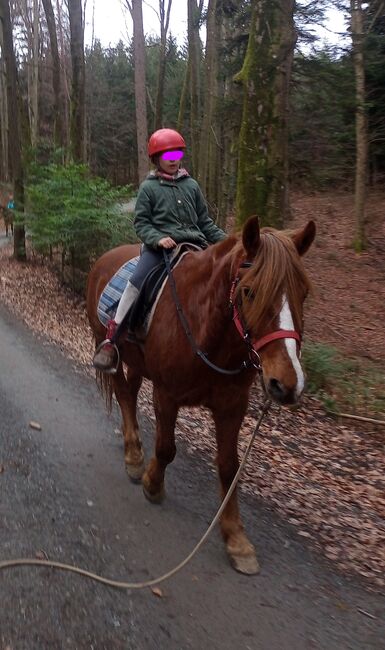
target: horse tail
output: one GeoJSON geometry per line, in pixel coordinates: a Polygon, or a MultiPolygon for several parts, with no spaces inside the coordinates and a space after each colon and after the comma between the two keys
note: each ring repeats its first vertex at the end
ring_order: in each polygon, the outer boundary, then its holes
{"type": "Polygon", "coordinates": [[[112,375],[96,370],[96,381],[99,388],[105,400],[106,407],[109,414],[111,414],[112,408],[112,401],[114,393],[114,386],[113,379],[112,375]]]}

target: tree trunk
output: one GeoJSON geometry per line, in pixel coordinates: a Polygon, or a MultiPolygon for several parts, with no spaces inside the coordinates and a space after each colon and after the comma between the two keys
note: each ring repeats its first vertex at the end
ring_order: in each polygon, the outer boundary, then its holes
{"type": "Polygon", "coordinates": [[[172,0],[168,0],[167,10],[165,10],[165,0],[159,0],[160,24],[160,28],[161,38],[160,43],[159,62],[157,88],[155,111],[154,129],[160,129],[163,125],[163,111],[164,91],[166,67],[167,37],[172,0]]]}
{"type": "Polygon", "coordinates": [[[288,177],[287,145],[288,139],[287,126],[288,94],[292,60],[296,36],[293,19],[294,0],[289,0],[279,3],[275,0],[253,0],[248,46],[242,70],[235,79],[243,83],[244,97],[242,121],[240,132],[238,175],[236,206],[238,223],[242,224],[250,215],[257,214],[263,225],[282,227],[288,214],[288,177]]]}
{"type": "Polygon", "coordinates": [[[138,179],[140,183],[147,174],[149,168],[147,150],[147,142],[148,138],[147,121],[146,86],[145,55],[145,43],[143,27],[142,0],[126,0],[126,4],[130,11],[133,22],[133,29],[135,80],[135,100],[138,162],[138,179]]]}
{"type": "MultiPolygon", "coordinates": [[[[210,168],[210,183],[215,183],[217,192],[218,218],[216,223],[225,229],[227,217],[233,211],[236,179],[238,142],[239,136],[239,118],[235,111],[231,115],[227,114],[225,123],[219,102],[215,116],[216,131],[220,145],[217,158],[217,170],[210,168]],[[217,176],[216,183],[213,176],[216,172],[217,176]]],[[[221,74],[218,80],[218,95],[222,98],[221,106],[239,104],[241,103],[241,89],[239,85],[234,84],[232,78],[227,72],[226,67],[230,62],[229,57],[225,63],[221,62],[221,74]]],[[[227,43],[231,42],[232,38],[239,38],[239,29],[235,30],[231,18],[224,13],[224,0],[217,1],[218,7],[217,15],[218,19],[218,35],[217,39],[219,48],[223,52],[227,43]]]]}
{"type": "MultiPolygon", "coordinates": [[[[217,88],[217,64],[216,50],[217,46],[216,39],[216,12],[217,0],[209,0],[207,12],[207,29],[205,61],[204,95],[202,125],[201,128],[199,150],[199,163],[198,180],[204,194],[207,195],[209,161],[215,166],[213,150],[212,123],[216,97],[215,95],[217,88]]],[[[211,205],[214,197],[207,197],[206,197],[211,205]]]]}
{"type": "MultiPolygon", "coordinates": [[[[8,115],[7,92],[7,84],[5,64],[3,54],[0,63],[0,114],[1,136],[1,179],[7,181],[9,180],[8,143],[8,115]]],[[[0,22],[0,41],[2,53],[4,52],[4,47],[2,26],[2,22],[0,22]]]]}
{"type": "Polygon", "coordinates": [[[70,25],[71,43],[72,77],[71,110],[71,145],[73,158],[77,162],[84,162],[86,158],[85,133],[85,72],[84,49],[84,30],[81,0],[68,0],[68,9],[70,25]]]}
{"type": "Polygon", "coordinates": [[[63,10],[62,6],[63,0],[56,0],[58,31],[61,62],[61,91],[63,99],[62,105],[63,125],[63,140],[67,159],[70,146],[70,105],[71,101],[68,78],[69,76],[66,64],[67,57],[66,54],[66,49],[65,30],[63,26],[63,10]]]}
{"type": "Polygon", "coordinates": [[[184,124],[188,94],[190,83],[190,58],[188,58],[180,97],[179,104],[179,108],[177,122],[177,130],[182,133],[184,129],[184,124]]]}
{"type": "MultiPolygon", "coordinates": [[[[10,13],[9,0],[0,0],[0,18],[2,22],[3,35],[4,57],[6,67],[7,83],[8,121],[9,145],[9,157],[11,168],[11,176],[14,187],[14,197],[15,209],[19,212],[24,212],[24,172],[22,158],[22,150],[20,124],[20,116],[18,100],[18,79],[10,13]]],[[[14,227],[14,252],[15,258],[19,261],[24,261],[26,258],[25,235],[24,226],[16,223],[14,227]]]]}
{"type": "Polygon", "coordinates": [[[356,85],[356,159],[355,182],[355,230],[354,247],[356,252],[360,252],[366,248],[366,224],[365,211],[367,176],[368,152],[367,117],[365,107],[365,100],[366,96],[365,87],[364,48],[364,34],[362,8],[362,4],[361,0],[351,0],[351,28],[353,48],[353,55],[356,85]]]}
{"type": "Polygon", "coordinates": [[[54,99],[53,114],[54,112],[54,131],[55,143],[57,147],[63,147],[65,140],[63,131],[62,108],[62,94],[61,71],[60,61],[56,28],[55,18],[51,0],[42,0],[46,18],[50,41],[51,52],[53,67],[53,75],[52,79],[53,83],[54,99]]]}
{"type": "Polygon", "coordinates": [[[39,94],[39,24],[40,4],[39,0],[33,0],[33,11],[32,28],[31,32],[32,36],[31,59],[31,76],[30,99],[29,105],[30,107],[30,118],[31,140],[32,147],[35,148],[38,142],[39,128],[38,100],[39,94]]]}
{"type": "Polygon", "coordinates": [[[190,138],[191,150],[192,172],[194,176],[198,175],[199,147],[199,130],[200,110],[199,69],[200,40],[199,35],[199,25],[202,7],[197,7],[196,0],[188,0],[188,34],[189,62],[190,102],[190,138]]]}

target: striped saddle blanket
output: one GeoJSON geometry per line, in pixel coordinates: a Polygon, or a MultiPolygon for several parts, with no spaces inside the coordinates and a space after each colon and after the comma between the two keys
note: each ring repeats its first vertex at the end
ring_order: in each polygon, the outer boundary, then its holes
{"type": "Polygon", "coordinates": [[[127,262],[118,270],[104,289],[100,297],[97,311],[98,317],[101,323],[106,326],[108,321],[114,318],[119,302],[124,290],[134,271],[140,257],[135,257],[127,262]]]}
{"type": "MultiPolygon", "coordinates": [[[[98,305],[97,314],[101,323],[106,326],[108,321],[114,318],[121,296],[137,265],[139,257],[135,257],[124,264],[116,273],[105,287],[100,297],[98,305]]],[[[132,327],[139,336],[145,336],[150,327],[157,304],[167,280],[166,273],[157,289],[157,293],[150,302],[148,312],[144,312],[143,319],[139,321],[138,333],[136,327],[132,327]]],[[[185,256],[192,251],[201,251],[201,248],[196,245],[187,243],[181,243],[173,252],[171,262],[172,268],[176,268],[185,256]]]]}

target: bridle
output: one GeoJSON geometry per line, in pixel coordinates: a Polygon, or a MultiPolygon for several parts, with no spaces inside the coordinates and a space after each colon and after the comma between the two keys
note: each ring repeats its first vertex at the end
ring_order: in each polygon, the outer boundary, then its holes
{"type": "Polygon", "coordinates": [[[188,323],[182,309],[178,296],[168,254],[163,248],[163,255],[166,267],[171,289],[178,316],[186,335],[195,354],[208,366],[221,374],[230,375],[235,375],[247,369],[253,368],[260,373],[262,372],[262,366],[259,351],[268,344],[273,341],[285,338],[292,338],[296,340],[301,344],[301,335],[294,330],[277,330],[266,335],[256,340],[251,337],[246,327],[240,307],[240,301],[234,300],[235,292],[241,278],[238,271],[242,268],[248,268],[252,267],[252,263],[247,261],[241,262],[231,286],[229,300],[229,305],[233,312],[233,320],[237,330],[246,344],[248,351],[248,359],[242,362],[241,366],[235,369],[230,370],[221,368],[209,360],[207,354],[198,347],[193,336],[188,323]]]}
{"type": "Polygon", "coordinates": [[[288,338],[295,339],[301,347],[301,334],[295,330],[286,330],[282,329],[276,330],[264,336],[257,339],[252,337],[247,329],[240,307],[240,300],[235,300],[235,293],[241,278],[238,271],[243,268],[248,268],[252,267],[252,262],[245,261],[240,263],[235,277],[231,286],[229,304],[233,311],[233,321],[240,335],[245,342],[248,348],[249,358],[252,364],[258,371],[262,370],[259,352],[261,349],[273,341],[288,338]]]}

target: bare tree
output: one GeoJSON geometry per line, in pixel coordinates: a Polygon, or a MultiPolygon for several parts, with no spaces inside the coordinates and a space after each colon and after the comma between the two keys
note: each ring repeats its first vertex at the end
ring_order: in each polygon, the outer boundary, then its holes
{"type": "MultiPolygon", "coordinates": [[[[22,154],[22,148],[20,124],[20,116],[18,98],[18,77],[15,53],[14,49],[9,0],[0,0],[0,19],[2,23],[3,41],[3,51],[6,69],[7,87],[8,119],[9,147],[9,159],[11,167],[11,176],[14,186],[14,196],[15,208],[21,213],[24,209],[24,172],[22,154]]],[[[25,236],[24,225],[15,224],[14,233],[14,254],[16,259],[21,261],[26,259],[25,236]]]]}
{"type": "Polygon", "coordinates": [[[135,97],[136,119],[137,144],[138,160],[138,177],[140,183],[143,180],[148,171],[147,141],[148,137],[147,122],[146,83],[145,58],[145,43],[143,27],[142,0],[125,0],[125,4],[129,9],[133,22],[134,61],[135,73],[135,97]]]}
{"type": "Polygon", "coordinates": [[[81,0],[68,0],[68,9],[70,25],[71,43],[72,77],[71,110],[71,141],[72,153],[75,161],[81,162],[85,161],[86,156],[85,135],[85,71],[84,48],[84,27],[81,0]]]}
{"type": "Polygon", "coordinates": [[[53,76],[54,104],[53,108],[54,116],[54,124],[55,142],[57,146],[62,147],[65,141],[63,130],[62,107],[62,94],[61,71],[58,43],[56,28],[55,18],[51,0],[42,0],[49,34],[52,60],[53,66],[53,76]]]}
{"type": "Polygon", "coordinates": [[[2,23],[0,21],[0,43],[2,55],[0,62],[0,117],[1,139],[1,179],[5,180],[9,180],[8,146],[8,114],[7,91],[7,84],[5,63],[3,54],[4,49],[2,23]]]}
{"type": "Polygon", "coordinates": [[[63,134],[64,146],[67,151],[69,148],[70,138],[69,134],[70,128],[70,107],[71,99],[69,87],[69,73],[67,63],[67,59],[71,58],[68,53],[70,49],[68,46],[68,40],[66,37],[65,25],[64,23],[66,15],[63,9],[63,4],[64,0],[56,0],[57,27],[59,52],[61,71],[61,89],[63,101],[62,100],[63,120],[63,134]]]}
{"type": "Polygon", "coordinates": [[[188,46],[189,50],[188,69],[185,74],[188,75],[190,90],[190,129],[191,147],[192,169],[194,175],[198,175],[199,159],[199,142],[200,102],[200,79],[199,75],[200,59],[200,42],[199,29],[203,7],[203,0],[199,0],[199,5],[196,0],[188,0],[188,46]]]}
{"type": "Polygon", "coordinates": [[[32,38],[32,61],[30,101],[31,144],[35,148],[38,142],[39,130],[39,114],[38,110],[39,106],[39,37],[40,0],[33,0],[32,38]]]}
{"type": "Polygon", "coordinates": [[[208,176],[209,162],[214,163],[214,159],[210,161],[212,150],[213,139],[211,130],[213,126],[213,117],[215,106],[215,102],[217,87],[217,45],[216,38],[217,34],[216,25],[216,16],[217,0],[209,0],[207,12],[207,30],[205,60],[204,95],[199,150],[199,167],[198,178],[203,192],[207,195],[208,181],[208,176]]]}
{"type": "Polygon", "coordinates": [[[38,139],[39,123],[39,117],[38,113],[39,103],[39,65],[40,5],[40,0],[15,0],[15,9],[17,13],[22,19],[25,30],[25,38],[27,49],[26,61],[27,79],[28,95],[27,99],[29,126],[29,133],[32,146],[36,147],[38,139]]]}
{"type": "Polygon", "coordinates": [[[351,0],[350,4],[351,10],[351,29],[356,86],[356,158],[355,181],[355,218],[356,224],[355,231],[354,246],[356,251],[361,252],[366,246],[365,219],[366,190],[367,182],[368,148],[367,118],[365,107],[366,92],[365,88],[364,33],[362,4],[361,0],[351,0]]]}
{"type": "Polygon", "coordinates": [[[155,117],[154,128],[157,129],[163,127],[163,111],[164,91],[166,67],[167,36],[169,27],[170,13],[172,5],[172,0],[168,0],[167,9],[165,5],[165,0],[159,0],[160,41],[160,48],[159,59],[158,76],[156,102],[155,109],[155,117]]]}

